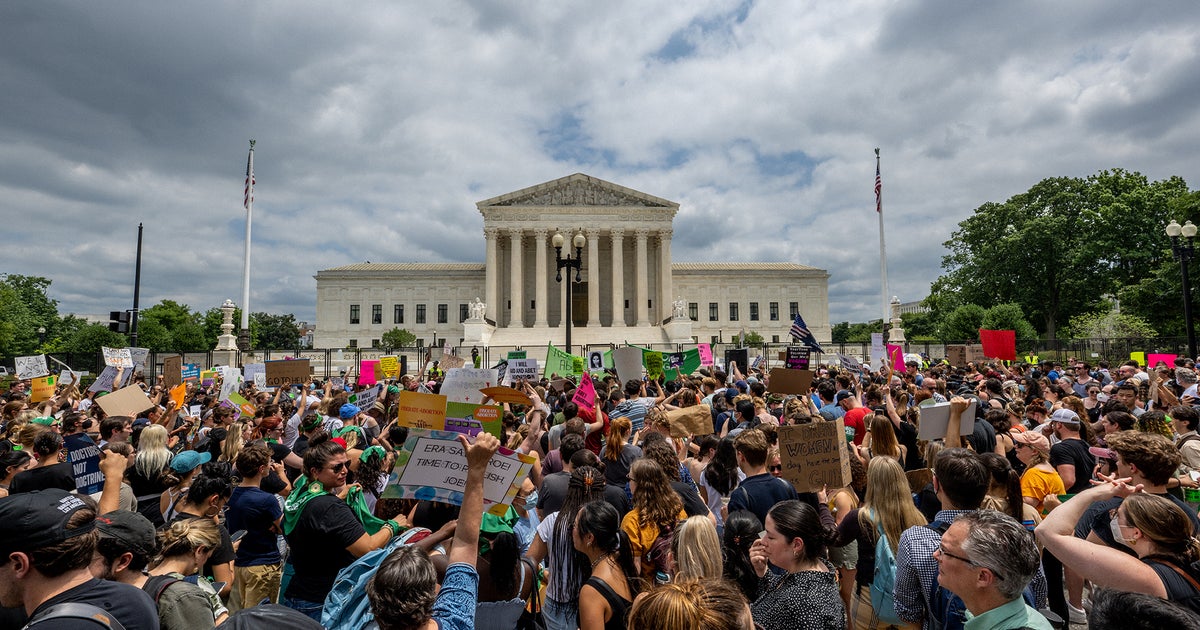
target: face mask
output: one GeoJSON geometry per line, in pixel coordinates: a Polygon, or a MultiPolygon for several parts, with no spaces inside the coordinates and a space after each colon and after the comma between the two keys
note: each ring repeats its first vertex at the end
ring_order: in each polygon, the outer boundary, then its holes
{"type": "Polygon", "coordinates": [[[538,491],[534,489],[528,496],[527,494],[525,505],[526,503],[527,508],[532,507],[536,508],[538,500],[538,491]]]}
{"type": "Polygon", "coordinates": [[[1128,542],[1124,539],[1117,516],[1110,519],[1110,531],[1113,537],[1114,541],[1128,546],[1128,542]]]}

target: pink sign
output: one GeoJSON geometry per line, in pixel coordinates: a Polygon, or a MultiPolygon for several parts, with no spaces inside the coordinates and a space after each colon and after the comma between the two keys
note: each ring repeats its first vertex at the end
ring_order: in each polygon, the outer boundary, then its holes
{"type": "Polygon", "coordinates": [[[1174,362],[1178,355],[1174,354],[1157,354],[1151,353],[1147,355],[1147,366],[1142,366],[1151,369],[1156,367],[1161,360],[1168,368],[1174,369],[1175,365],[1174,362]]]}
{"type": "Polygon", "coordinates": [[[377,370],[379,360],[362,360],[360,364],[359,377],[358,381],[360,385],[373,385],[378,381],[377,370]]]}
{"type": "Polygon", "coordinates": [[[893,365],[893,369],[897,372],[905,373],[906,369],[903,353],[903,347],[898,345],[886,344],[886,350],[889,358],[893,365]]]}
{"type": "Polygon", "coordinates": [[[595,387],[589,374],[585,371],[581,377],[580,383],[576,390],[572,400],[580,410],[594,410],[596,399],[596,394],[595,387]]]}
{"type": "Polygon", "coordinates": [[[699,343],[697,346],[702,366],[710,366],[714,365],[714,359],[710,343],[699,343]]]}

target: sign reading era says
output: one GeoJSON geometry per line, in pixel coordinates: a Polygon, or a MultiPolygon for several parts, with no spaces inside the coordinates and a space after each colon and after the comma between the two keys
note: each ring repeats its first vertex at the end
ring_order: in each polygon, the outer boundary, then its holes
{"type": "Polygon", "coordinates": [[[835,422],[822,422],[778,427],[778,439],[783,478],[792,483],[798,492],[815,492],[826,488],[840,488],[850,484],[852,478],[844,422],[840,419],[835,422]]]}

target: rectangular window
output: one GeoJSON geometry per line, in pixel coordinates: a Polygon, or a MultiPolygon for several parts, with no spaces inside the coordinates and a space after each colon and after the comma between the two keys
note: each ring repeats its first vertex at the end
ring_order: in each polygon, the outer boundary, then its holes
{"type": "Polygon", "coordinates": [[[771,321],[778,321],[779,317],[779,302],[770,302],[769,307],[769,317],[771,321]]]}
{"type": "Polygon", "coordinates": [[[749,306],[750,308],[750,321],[759,321],[759,304],[756,302],[751,302],[749,306]]]}
{"type": "Polygon", "coordinates": [[[789,302],[789,319],[794,319],[799,313],[798,302],[789,302]]]}
{"type": "Polygon", "coordinates": [[[350,324],[360,324],[360,305],[352,304],[350,307],[350,324]]]}
{"type": "Polygon", "coordinates": [[[438,304],[437,309],[437,323],[444,324],[448,322],[448,304],[438,304]]]}
{"type": "Polygon", "coordinates": [[[624,308],[627,309],[629,308],[629,300],[627,299],[625,300],[624,301],[624,308]]]}
{"type": "Polygon", "coordinates": [[[459,304],[459,319],[460,323],[465,322],[468,317],[468,304],[459,304]]]}
{"type": "Polygon", "coordinates": [[[720,336],[714,335],[710,337],[710,343],[714,345],[720,343],[719,337],[720,336]]]}
{"type": "Polygon", "coordinates": [[[374,348],[379,348],[380,346],[380,339],[372,339],[371,343],[371,347],[374,348]]]}
{"type": "Polygon", "coordinates": [[[729,302],[729,321],[739,321],[739,304],[735,302],[729,302]]]}
{"type": "Polygon", "coordinates": [[[779,343],[779,336],[777,335],[772,335],[772,343],[779,343]]]}
{"type": "Polygon", "coordinates": [[[422,347],[426,344],[424,344],[425,340],[422,338],[418,338],[415,342],[418,347],[422,347]]]}
{"type": "Polygon", "coordinates": [[[698,321],[698,303],[690,302],[688,308],[689,318],[693,321],[698,321]]]}
{"type": "Polygon", "coordinates": [[[416,324],[426,324],[426,304],[418,304],[416,307],[416,324]]]}
{"type": "Polygon", "coordinates": [[[719,304],[715,302],[709,302],[709,321],[719,321],[719,304]]]}
{"type": "Polygon", "coordinates": [[[404,305],[398,304],[394,306],[394,324],[400,324],[404,323],[404,305]]]}
{"type": "Polygon", "coordinates": [[[372,306],[372,324],[382,324],[382,305],[378,304],[372,306]]]}
{"type": "Polygon", "coordinates": [[[349,342],[349,347],[352,348],[357,348],[358,346],[358,340],[356,339],[350,339],[349,342]]]}

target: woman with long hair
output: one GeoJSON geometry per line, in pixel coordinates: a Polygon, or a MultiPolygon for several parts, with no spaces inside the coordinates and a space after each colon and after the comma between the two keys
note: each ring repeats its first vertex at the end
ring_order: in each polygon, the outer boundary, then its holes
{"type": "Polygon", "coordinates": [[[723,534],[728,502],[732,492],[745,477],[737,463],[736,452],[733,438],[725,437],[718,442],[715,453],[698,479],[699,491],[716,520],[717,534],[723,534]]]}
{"type": "Polygon", "coordinates": [[[631,610],[629,627],[641,630],[749,630],[755,626],[745,599],[736,588],[726,581],[718,579],[703,579],[667,584],[639,597],[631,610]]]}
{"type": "Polygon", "coordinates": [[[24,450],[12,450],[0,454],[0,499],[9,495],[8,490],[13,478],[19,473],[27,469],[32,461],[30,453],[24,450]]]}
{"type": "Polygon", "coordinates": [[[231,424],[228,430],[225,439],[221,446],[218,461],[229,462],[231,463],[236,461],[237,455],[241,450],[246,442],[253,438],[254,428],[252,424],[238,421],[231,424]]]}
{"type": "MultiPolygon", "coordinates": [[[[750,552],[751,561],[760,580],[758,595],[751,605],[754,621],[765,630],[802,629],[834,629],[846,627],[846,612],[838,591],[835,568],[824,558],[827,545],[836,535],[823,526],[815,508],[799,499],[779,502],[768,512],[764,527],[765,535],[753,543],[750,552]],[[782,570],[782,574],[768,573],[768,563],[782,570]]],[[[889,461],[899,468],[895,460],[879,457],[879,461],[889,461]]]]}
{"type": "Polygon", "coordinates": [[[726,579],[737,585],[748,601],[756,597],[759,579],[750,560],[749,549],[763,530],[763,525],[755,514],[747,510],[739,510],[728,515],[723,533],[722,548],[724,575],[726,579]]]}
{"type": "Polygon", "coordinates": [[[519,541],[513,530],[513,525],[517,520],[515,511],[510,509],[503,518],[489,513],[484,513],[481,518],[480,539],[476,565],[479,576],[479,586],[474,619],[475,630],[508,630],[515,627],[526,607],[526,603],[536,585],[536,569],[531,562],[522,561],[519,541]]]}
{"type": "Polygon", "coordinates": [[[133,466],[127,471],[127,479],[136,497],[139,513],[149,519],[156,527],[160,527],[165,523],[160,503],[162,493],[168,489],[176,479],[169,474],[168,466],[173,456],[167,445],[168,439],[168,430],[160,425],[149,425],[141,431],[133,466]]]}
{"type": "Polygon", "coordinates": [[[632,429],[631,421],[624,417],[611,418],[609,430],[605,444],[600,453],[600,457],[604,462],[604,478],[608,484],[624,488],[626,483],[629,471],[633,461],[641,457],[642,453],[641,449],[637,446],[627,443],[632,429]]]}
{"type": "Polygon", "coordinates": [[[674,580],[684,580],[723,577],[724,571],[720,539],[710,518],[703,516],[691,516],[677,526],[671,540],[671,552],[675,569],[674,580]]]}
{"type": "Polygon", "coordinates": [[[579,599],[579,630],[617,630],[625,628],[629,609],[641,588],[641,580],[634,565],[629,539],[621,529],[619,515],[616,509],[605,501],[584,504],[576,515],[572,536],[575,550],[586,556],[590,566],[590,574],[581,589],[579,599]]]}
{"type": "Polygon", "coordinates": [[[210,518],[194,518],[173,522],[160,536],[160,552],[147,572],[150,577],[146,584],[156,593],[161,628],[165,630],[189,630],[193,628],[212,628],[227,617],[227,610],[208,581],[202,578],[194,583],[184,579],[197,573],[221,543],[221,536],[215,521],[210,518]]]}
{"type": "Polygon", "coordinates": [[[629,483],[633,498],[633,509],[625,515],[620,526],[631,540],[635,566],[644,578],[662,583],[669,581],[670,569],[667,559],[658,554],[651,553],[659,536],[670,536],[677,523],[687,517],[681,500],[672,487],[667,476],[657,462],[647,459],[639,459],[633,463],[629,473],[629,483]]]}
{"type": "Polygon", "coordinates": [[[578,595],[584,580],[585,557],[575,549],[571,531],[578,511],[586,504],[604,500],[605,482],[599,470],[590,466],[583,466],[573,471],[568,482],[568,491],[560,510],[549,514],[539,524],[527,554],[535,563],[542,564],[544,559],[550,573],[550,579],[546,589],[542,612],[547,626],[552,629],[574,630],[578,625],[578,595]]]}
{"type": "Polygon", "coordinates": [[[1139,492],[1140,487],[1131,487],[1117,479],[1105,477],[1102,484],[1085,490],[1051,512],[1036,531],[1037,537],[1065,566],[1098,586],[1145,594],[1178,602],[1183,599],[1200,595],[1190,571],[1191,564],[1200,558],[1200,542],[1193,536],[1191,524],[1185,511],[1168,498],[1139,492]],[[1112,516],[1110,526],[1115,539],[1137,555],[1132,556],[1122,550],[1075,537],[1074,532],[1076,523],[1094,502],[1125,497],[1112,516]]]}
{"type": "Polygon", "coordinates": [[[978,456],[991,475],[991,485],[980,507],[995,510],[1007,514],[1031,529],[1041,522],[1041,517],[1037,510],[1023,500],[1020,477],[1010,464],[1006,458],[995,453],[984,453],[978,456]]]}
{"type": "Polygon", "coordinates": [[[883,414],[873,414],[866,419],[868,430],[862,444],[857,448],[863,459],[869,460],[875,457],[882,456],[893,458],[902,463],[904,462],[907,450],[905,446],[899,444],[891,420],[883,414]]]}

